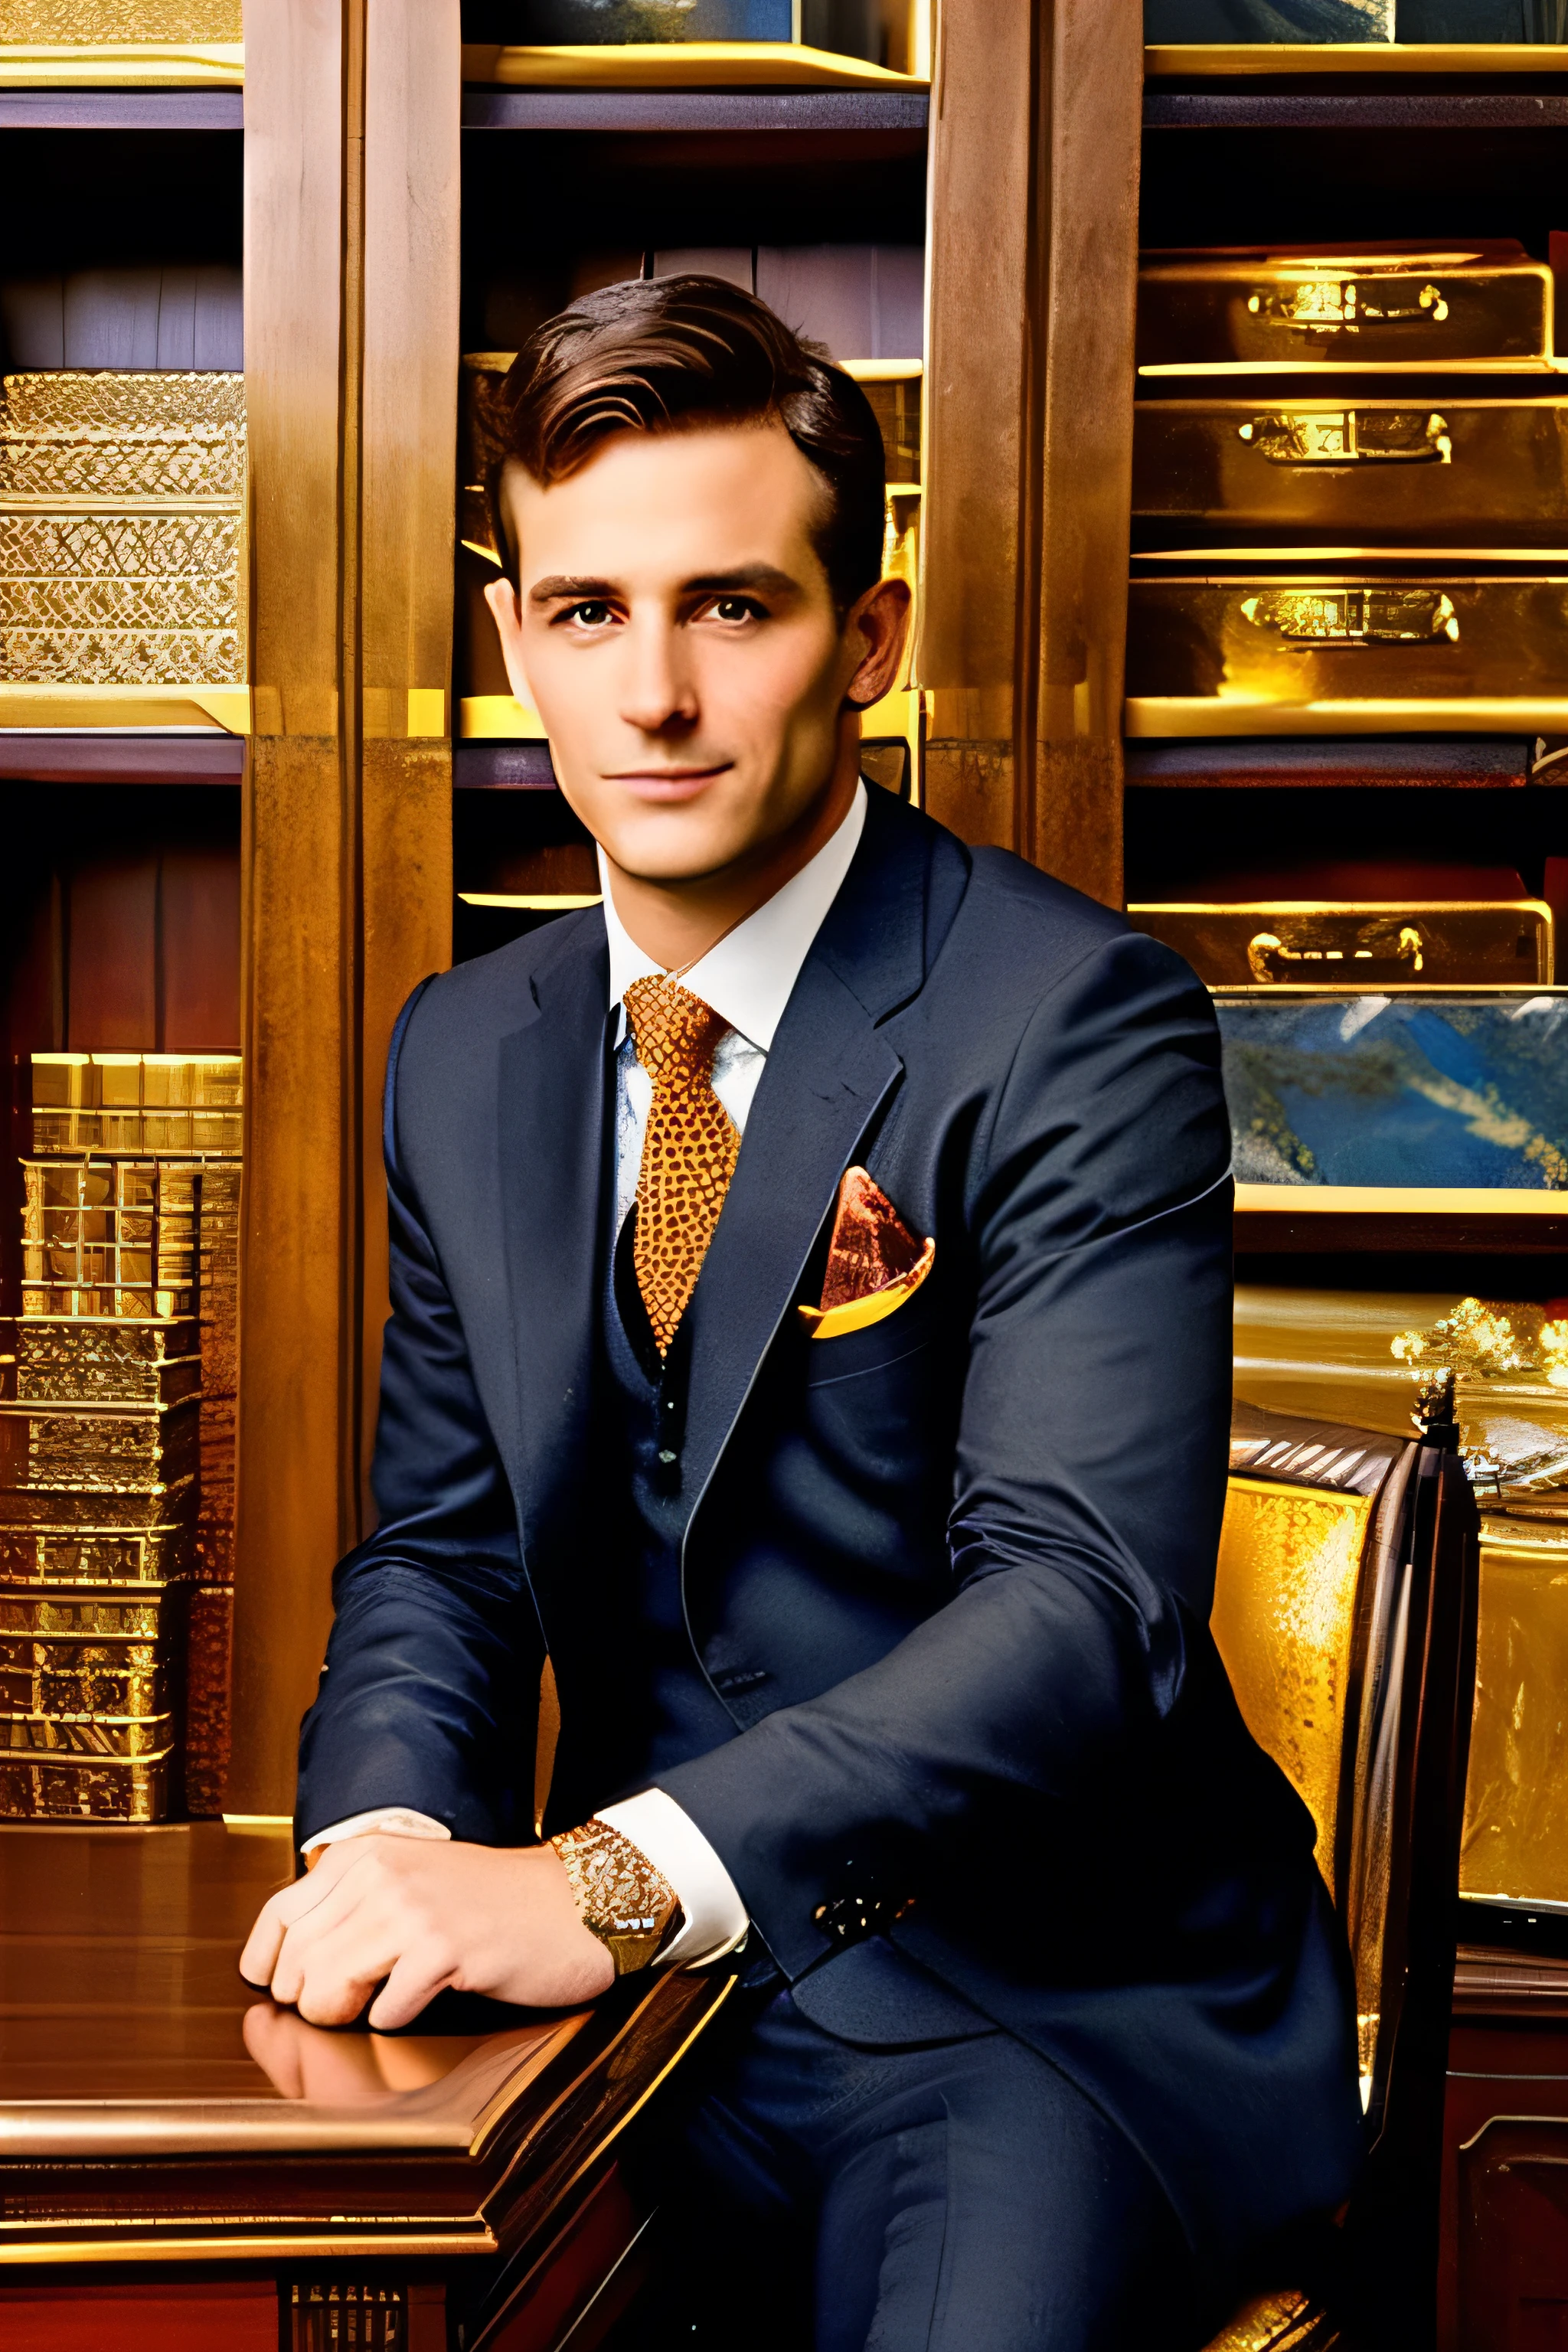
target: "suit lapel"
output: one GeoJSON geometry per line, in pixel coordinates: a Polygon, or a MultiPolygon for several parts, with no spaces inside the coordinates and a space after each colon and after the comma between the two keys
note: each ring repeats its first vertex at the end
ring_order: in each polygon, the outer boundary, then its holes
{"type": "Polygon", "coordinates": [[[777,1032],[750,1113],[735,1173],[689,1308],[692,1352],[682,1472],[683,1493],[696,1502],[711,1475],[769,1344],[793,1301],[809,1254],[866,1131],[898,1084],[903,1065],[877,1024],[919,990],[924,975],[926,878],[935,831],[873,791],[863,837],[848,876],[804,965],[777,1032]]]}
{"type": "Polygon", "coordinates": [[[518,1386],[520,1471],[515,1490],[526,1557],[574,1507],[582,1489],[598,1318],[607,1148],[608,961],[602,918],[586,914],[532,977],[534,1015],[501,1041],[500,1052],[500,1129],[507,1265],[518,1386]]]}

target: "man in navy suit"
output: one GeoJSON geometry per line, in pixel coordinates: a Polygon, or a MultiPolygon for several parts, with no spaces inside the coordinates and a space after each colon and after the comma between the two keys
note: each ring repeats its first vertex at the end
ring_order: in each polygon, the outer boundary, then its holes
{"type": "Polygon", "coordinates": [[[381,1526],[339,1569],[329,1664],[302,1738],[298,1828],[314,1869],[262,1912],[242,1965],[311,2020],[405,2023],[445,1985],[542,2004],[591,1999],[627,1969],[698,1964],[743,1947],[742,1990],[695,2074],[682,2140],[709,2248],[769,2242],[785,2281],[730,2315],[748,2338],[846,2352],[1030,2352],[1193,2341],[1258,2249],[1347,2194],[1360,2151],[1352,2002],[1304,1810],[1246,1732],[1206,1629],[1227,1454],[1230,1304],[1228,1134],[1210,1004],[1179,959],[1016,858],[961,843],[858,776],[859,714],[898,678],[909,599],[882,572],[882,446],[864,394],[732,286],[680,278],[606,289],[540,330],[507,379],[496,496],[510,570],[489,596],[515,691],[543,716],[563,790],[600,845],[605,901],[424,985],[397,1024],[385,1095],[393,1277],[374,1480],[381,1526]],[[533,1819],[542,1678],[560,1714],[542,1843],[533,1819]]]}

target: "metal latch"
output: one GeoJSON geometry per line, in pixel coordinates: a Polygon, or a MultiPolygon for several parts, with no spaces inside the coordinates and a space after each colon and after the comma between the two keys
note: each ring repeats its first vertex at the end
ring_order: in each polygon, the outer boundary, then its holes
{"type": "Polygon", "coordinates": [[[1262,628],[1273,628],[1289,642],[1305,644],[1331,643],[1353,646],[1429,643],[1441,637],[1457,643],[1460,625],[1450,598],[1440,591],[1391,588],[1305,589],[1268,591],[1242,599],[1239,610],[1247,621],[1262,628]]]}
{"type": "Polygon", "coordinates": [[[1438,324],[1448,317],[1448,304],[1437,285],[1423,284],[1414,302],[1401,305],[1380,304],[1366,299],[1356,280],[1313,279],[1254,290],[1246,301],[1248,313],[1276,320],[1300,333],[1354,333],[1363,321],[1383,324],[1424,320],[1438,324]]]}
{"type": "MultiPolygon", "coordinates": [[[[1371,962],[1377,967],[1375,973],[1355,971],[1343,976],[1366,983],[1375,979],[1407,979],[1424,969],[1424,943],[1420,931],[1411,924],[1400,926],[1395,939],[1386,935],[1393,926],[1364,929],[1361,937],[1373,942],[1350,949],[1288,947],[1275,932],[1260,931],[1247,942],[1247,964],[1255,981],[1265,984],[1305,976],[1299,968],[1311,963],[1363,965],[1371,962]],[[1298,967],[1294,971],[1279,971],[1278,965],[1298,967]]],[[[1324,980],[1340,976],[1324,973],[1324,980]]]]}
{"type": "Polygon", "coordinates": [[[1269,463],[1283,465],[1339,465],[1352,463],[1452,463],[1452,446],[1446,420],[1436,412],[1352,410],[1334,412],[1277,412],[1261,415],[1237,426],[1238,438],[1255,446],[1269,463]]]}

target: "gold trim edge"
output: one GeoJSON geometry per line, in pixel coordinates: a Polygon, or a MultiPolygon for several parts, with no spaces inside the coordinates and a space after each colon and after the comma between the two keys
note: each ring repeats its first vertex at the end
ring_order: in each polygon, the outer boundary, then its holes
{"type": "Polygon", "coordinates": [[[1202,43],[1146,45],[1144,55],[1145,78],[1253,78],[1271,76],[1375,74],[1444,75],[1447,74],[1558,73],[1568,71],[1568,45],[1510,43],[1354,44],[1202,43]]]}
{"type": "Polygon", "coordinates": [[[1568,1192],[1505,1188],[1386,1187],[1340,1185],[1298,1185],[1237,1182],[1235,1188],[1237,1214],[1291,1213],[1447,1216],[1502,1215],[1568,1218],[1568,1192]]]}
{"type": "Polygon", "coordinates": [[[117,2239],[79,2240],[56,2237],[33,2241],[0,2240],[0,2267],[43,2264],[78,2266],[122,2262],[293,2261],[303,2256],[324,2260],[395,2256],[423,2258],[454,2255],[494,2256],[501,2248],[490,2231],[418,2231],[394,2225],[385,2230],[302,2230],[298,2233],[259,2231],[256,2234],[202,2237],[159,2234],[154,2222],[141,2221],[126,2226],[150,2234],[117,2239]]]}
{"type": "Polygon", "coordinates": [[[1283,735],[1317,736],[1447,732],[1471,734],[1568,734],[1568,700],[1485,698],[1399,701],[1340,699],[1301,703],[1271,701],[1244,702],[1218,698],[1133,696],[1123,702],[1123,729],[1128,740],[1181,740],[1283,735]]]}
{"type": "Polygon", "coordinates": [[[105,43],[75,45],[0,44],[0,89],[180,88],[241,89],[244,79],[243,43],[105,43]]]}

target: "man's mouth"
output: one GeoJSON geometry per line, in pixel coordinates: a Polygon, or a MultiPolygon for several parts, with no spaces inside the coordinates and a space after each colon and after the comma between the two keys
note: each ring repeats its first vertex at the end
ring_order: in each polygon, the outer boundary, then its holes
{"type": "Polygon", "coordinates": [[[650,768],[616,772],[605,777],[606,782],[617,783],[642,800],[658,803],[677,803],[695,798],[715,780],[730,771],[733,763],[728,760],[708,764],[650,768]]]}

